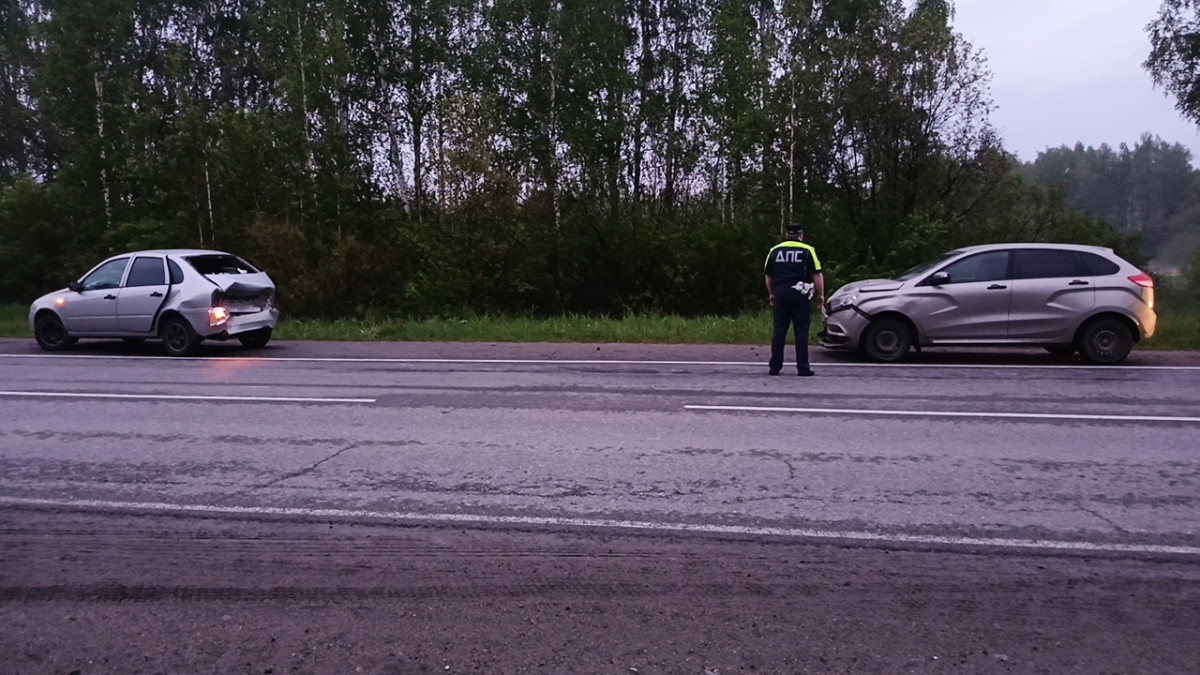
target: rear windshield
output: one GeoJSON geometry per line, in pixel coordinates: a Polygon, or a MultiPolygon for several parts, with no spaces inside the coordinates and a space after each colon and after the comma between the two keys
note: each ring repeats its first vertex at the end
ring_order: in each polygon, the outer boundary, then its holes
{"type": "Polygon", "coordinates": [[[260,272],[255,267],[236,256],[227,254],[204,254],[184,257],[186,261],[202,275],[235,275],[254,274],[260,272]]]}

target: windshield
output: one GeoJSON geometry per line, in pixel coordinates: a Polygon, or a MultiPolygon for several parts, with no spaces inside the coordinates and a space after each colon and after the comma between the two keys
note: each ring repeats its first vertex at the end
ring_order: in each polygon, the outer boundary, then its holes
{"type": "Polygon", "coordinates": [[[901,281],[905,281],[921,275],[945,262],[946,260],[959,254],[961,252],[957,250],[944,253],[933,259],[920,264],[909,269],[897,277],[896,280],[901,281]]]}
{"type": "Polygon", "coordinates": [[[257,269],[245,261],[236,256],[227,254],[205,254],[185,257],[185,260],[200,273],[204,275],[230,274],[235,275],[259,273],[257,269]]]}

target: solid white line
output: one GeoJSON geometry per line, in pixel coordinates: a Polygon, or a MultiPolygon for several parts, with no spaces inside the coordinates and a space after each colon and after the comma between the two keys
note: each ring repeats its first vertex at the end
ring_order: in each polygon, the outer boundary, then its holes
{"type": "MultiPolygon", "coordinates": [[[[418,358],[355,357],[296,357],[250,356],[241,357],[211,356],[182,357],[139,355],[38,354],[0,354],[0,358],[126,360],[203,361],[348,363],[413,364],[479,364],[510,365],[642,365],[764,367],[765,362],[729,361],[594,359],[494,359],[418,358]]],[[[1097,366],[1080,364],[1069,365],[987,364],[935,364],[913,363],[886,364],[859,362],[815,362],[815,368],[928,369],[1021,369],[1046,370],[1097,370],[1105,372],[1115,372],[1137,370],[1200,371],[1200,366],[1145,366],[1139,365],[1097,366]]]]}
{"type": "Polygon", "coordinates": [[[796,413],[815,414],[938,417],[995,418],[1075,420],[1139,422],[1175,422],[1200,423],[1200,417],[1112,415],[1088,414],[1019,413],[993,412],[866,409],[807,408],[750,406],[685,405],[684,409],[706,411],[796,413]]]}
{"type": "Polygon", "coordinates": [[[177,513],[188,512],[227,515],[273,515],[312,518],[353,518],[420,523],[605,528],[726,535],[742,535],[866,542],[890,544],[945,545],[1053,550],[1066,551],[1200,556],[1200,547],[1141,544],[1099,543],[1075,541],[898,534],[887,534],[859,531],[820,530],[800,528],[717,525],[560,517],[494,516],[448,513],[383,512],[363,510],[220,506],[197,504],[177,504],[150,502],[124,502],[93,500],[62,500],[0,497],[0,504],[115,510],[133,510],[177,513]]]}
{"type": "Polygon", "coordinates": [[[86,393],[34,391],[0,391],[0,396],[15,397],[74,398],[105,399],[173,400],[180,401],[216,401],[261,402],[318,403],[339,403],[362,404],[377,402],[372,398],[335,398],[248,396],[210,395],[170,395],[148,394],[86,393]]]}

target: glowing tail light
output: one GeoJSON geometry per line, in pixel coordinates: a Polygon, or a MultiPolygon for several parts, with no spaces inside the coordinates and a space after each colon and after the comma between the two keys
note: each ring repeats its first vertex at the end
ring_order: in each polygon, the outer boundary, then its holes
{"type": "Polygon", "coordinates": [[[1153,278],[1143,272],[1139,272],[1139,274],[1129,277],[1129,280],[1142,288],[1142,296],[1147,305],[1150,309],[1154,309],[1155,303],[1153,278]]]}
{"type": "Polygon", "coordinates": [[[211,307],[208,312],[210,324],[211,327],[216,327],[221,325],[228,321],[229,317],[229,311],[224,307],[218,307],[211,307]]]}
{"type": "Polygon", "coordinates": [[[1144,288],[1154,288],[1154,283],[1153,278],[1144,273],[1139,273],[1138,275],[1130,276],[1129,280],[1135,284],[1144,288]]]}

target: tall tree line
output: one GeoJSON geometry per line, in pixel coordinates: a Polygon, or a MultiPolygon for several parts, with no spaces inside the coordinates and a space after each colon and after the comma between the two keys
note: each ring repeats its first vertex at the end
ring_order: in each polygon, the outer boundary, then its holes
{"type": "Polygon", "coordinates": [[[1023,183],[989,125],[988,73],[980,56],[952,30],[949,0],[93,0],[0,0],[0,300],[23,301],[83,271],[102,254],[143,247],[200,246],[236,251],[266,268],[279,283],[284,308],[298,315],[603,312],[729,313],[761,305],[760,258],[788,221],[801,220],[829,266],[833,283],[904,266],[949,245],[1026,235],[1020,223],[1050,214],[1075,226],[1038,228],[1030,237],[1109,237],[1097,222],[1076,223],[1036,187],[1023,183]]]}
{"type": "Polygon", "coordinates": [[[1119,232],[1138,237],[1140,252],[1163,268],[1182,268],[1192,254],[1200,251],[1200,229],[1195,225],[1200,219],[1200,172],[1192,167],[1190,150],[1178,143],[1170,143],[1149,133],[1131,147],[1123,142],[1115,148],[1107,144],[1084,147],[1081,143],[1045,150],[1032,162],[1022,165],[1021,172],[1033,183],[1060,194],[1069,207],[1110,224],[1119,232]]]}

